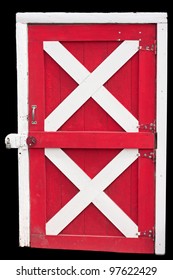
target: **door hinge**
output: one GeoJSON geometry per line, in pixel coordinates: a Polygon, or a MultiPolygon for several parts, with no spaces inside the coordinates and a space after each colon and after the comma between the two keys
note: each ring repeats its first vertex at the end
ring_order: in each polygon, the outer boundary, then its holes
{"type": "Polygon", "coordinates": [[[143,151],[141,149],[140,156],[140,157],[150,159],[154,161],[155,163],[156,159],[156,151],[154,150],[149,152],[143,151]]]}
{"type": "Polygon", "coordinates": [[[138,128],[142,130],[147,130],[153,132],[157,131],[156,130],[156,125],[154,121],[153,123],[145,124],[140,124],[139,123],[138,128]]]}
{"type": "Polygon", "coordinates": [[[146,45],[143,45],[139,46],[139,50],[149,51],[153,51],[156,55],[157,53],[157,47],[156,40],[153,44],[149,45],[150,44],[146,45]]]}
{"type": "Polygon", "coordinates": [[[141,237],[145,237],[152,238],[154,241],[155,237],[155,232],[154,228],[152,229],[138,232],[138,236],[141,237]]]}
{"type": "Polygon", "coordinates": [[[20,147],[24,149],[28,148],[27,147],[26,138],[27,140],[27,135],[26,133],[20,134],[10,133],[12,134],[7,135],[5,139],[5,144],[7,149],[16,148],[20,148],[20,147]]]}

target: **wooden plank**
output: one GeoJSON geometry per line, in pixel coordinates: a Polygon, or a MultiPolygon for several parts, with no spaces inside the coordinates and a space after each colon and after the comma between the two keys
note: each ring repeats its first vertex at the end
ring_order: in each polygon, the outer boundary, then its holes
{"type": "MultiPolygon", "coordinates": [[[[29,73],[28,71],[29,81],[28,85],[29,89],[29,131],[35,131],[35,132],[44,130],[45,108],[45,97],[44,78],[45,80],[44,71],[44,55],[42,49],[42,43],[33,41],[31,37],[30,31],[28,31],[28,58],[29,62],[28,65],[29,73]],[[32,111],[31,109],[32,105],[37,105],[35,117],[37,123],[35,124],[32,123],[32,111]],[[35,63],[35,61],[39,61],[39,63],[35,63]]],[[[31,203],[30,208],[30,215],[31,219],[30,226],[30,234],[45,234],[46,212],[46,171],[44,151],[45,150],[41,149],[29,150],[30,168],[30,199],[31,203]],[[42,211],[38,210],[42,208],[42,211]]]]}
{"type": "MultiPolygon", "coordinates": [[[[45,123],[45,131],[54,131],[61,127],[89,98],[114,74],[138,51],[138,41],[131,41],[125,41],[108,56],[94,71],[83,80],[80,84],[61,104],[46,118],[45,123]],[[116,63],[112,63],[113,60],[116,63]]],[[[112,104],[112,98],[109,96],[105,96],[110,99],[108,104],[112,104]]],[[[59,52],[56,52],[56,62],[59,58],[59,52]]],[[[101,107],[106,101],[106,99],[100,101],[101,107]]],[[[61,63],[66,70],[66,62],[64,65],[64,59],[61,63]]],[[[64,54],[64,48],[62,53],[60,51],[60,57],[64,54]]],[[[123,114],[121,114],[121,119],[122,117],[125,121],[126,124],[126,118],[123,118],[123,114]]],[[[136,129],[138,123],[136,120],[135,126],[136,129]]],[[[94,99],[98,100],[98,96],[94,99]]],[[[136,119],[133,116],[134,122],[136,119]]],[[[59,43],[57,46],[60,47],[59,43]]],[[[71,65],[73,69],[73,64],[71,65]]],[[[118,102],[116,104],[120,104],[118,102]]]]}
{"type": "Polygon", "coordinates": [[[166,22],[167,20],[167,14],[165,13],[156,13],[158,12],[152,13],[153,12],[145,13],[140,12],[138,13],[131,13],[133,12],[127,13],[67,13],[59,12],[61,13],[56,13],[52,12],[54,13],[17,13],[16,16],[16,20],[17,22],[26,23],[65,23],[65,24],[70,23],[149,23],[166,22]]]}
{"type": "MultiPolygon", "coordinates": [[[[84,211],[85,217],[85,227],[84,234],[89,235],[96,235],[107,236],[107,228],[110,223],[115,229],[117,229],[115,225],[113,225],[109,218],[104,215],[104,212],[101,207],[99,209],[95,203],[91,203],[84,211]]],[[[85,149],[85,168],[84,170],[91,179],[95,177],[103,168],[105,166],[116,156],[116,151],[109,149],[85,149]]],[[[109,115],[103,111],[102,107],[98,105],[99,104],[92,99],[94,98],[90,98],[84,105],[85,119],[85,131],[107,131],[107,120],[110,119],[109,115]]],[[[84,64],[84,66],[87,71],[91,72],[107,57],[110,53],[107,48],[107,41],[88,41],[84,43],[84,59],[82,69],[84,64]]],[[[115,44],[113,51],[118,45],[120,44],[115,44]]],[[[107,82],[104,86],[105,90],[106,89],[107,82]]],[[[108,200],[110,198],[107,196],[108,200]]]]}
{"type": "Polygon", "coordinates": [[[40,148],[71,148],[76,149],[74,148],[98,149],[102,149],[127,148],[154,149],[155,145],[155,138],[153,133],[147,132],[115,132],[107,131],[109,132],[87,131],[69,131],[47,132],[41,132],[30,131],[29,137],[34,137],[37,143],[28,147],[33,149],[40,148]]]}
{"type": "MultiPolygon", "coordinates": [[[[18,133],[20,134],[24,133],[28,134],[28,73],[28,46],[27,25],[18,23],[16,25],[16,32],[17,54],[17,85],[18,107],[18,133]]],[[[18,150],[18,165],[19,187],[19,243],[21,247],[30,245],[30,207],[29,184],[29,155],[27,147],[24,150],[21,146],[18,150]]]]}
{"type": "MultiPolygon", "coordinates": [[[[106,85],[107,89],[111,92],[112,96],[116,97],[119,102],[129,111],[132,113],[131,98],[132,100],[132,91],[131,87],[132,83],[132,60],[138,56],[138,51],[116,74],[108,81],[106,85]]],[[[131,189],[133,182],[131,182],[132,174],[132,168],[133,164],[124,173],[111,184],[106,191],[110,198],[118,204],[128,216],[132,218],[131,210],[131,189]]],[[[121,236],[120,232],[116,232],[110,224],[106,235],[121,236]]],[[[109,129],[113,130],[113,125],[109,120],[109,129]]],[[[113,47],[113,42],[108,45],[111,51],[113,47]]],[[[125,122],[128,123],[128,117],[125,122]]],[[[130,124],[129,125],[130,132],[133,128],[130,129],[130,124]]],[[[119,130],[118,126],[115,130],[119,130]]],[[[135,118],[138,118],[137,114],[135,118]]],[[[138,129],[136,126],[136,132],[138,129]]],[[[137,68],[138,70],[138,65],[137,68]]],[[[134,91],[133,94],[134,96],[134,91]]],[[[136,222],[137,224],[137,219],[136,222]]]]}
{"type": "Polygon", "coordinates": [[[88,76],[90,75],[90,72],[76,59],[73,54],[66,49],[60,42],[56,41],[44,41],[43,43],[43,47],[44,51],[52,57],[68,74],[79,84],[88,76]]]}
{"type": "Polygon", "coordinates": [[[29,71],[29,85],[28,83],[29,91],[29,130],[38,131],[42,131],[44,128],[45,108],[44,83],[45,76],[44,69],[44,55],[42,49],[42,43],[40,42],[32,42],[30,39],[28,43],[29,71]],[[35,111],[35,119],[37,123],[36,124],[32,124],[32,105],[36,105],[37,107],[35,111]],[[40,63],[34,64],[37,59],[40,63]]]}
{"type": "Polygon", "coordinates": [[[165,240],[166,218],[166,158],[167,150],[166,152],[167,146],[167,113],[167,24],[158,24],[157,27],[157,131],[158,135],[157,139],[156,162],[156,219],[156,233],[155,250],[156,254],[165,254],[165,240]]]}
{"type": "Polygon", "coordinates": [[[99,251],[106,252],[112,252],[133,253],[138,253],[153,254],[154,252],[153,240],[150,238],[129,238],[110,236],[90,236],[70,235],[48,236],[44,236],[36,235],[32,235],[32,244],[31,242],[32,247],[41,248],[65,249],[78,250],[94,251],[101,252],[99,251]],[[41,238],[41,243],[40,241],[41,238]]]}
{"type": "Polygon", "coordinates": [[[32,41],[59,41],[63,43],[70,42],[101,42],[121,42],[125,40],[135,40],[139,41],[139,39],[152,37],[152,30],[155,25],[145,24],[125,24],[121,25],[115,24],[89,24],[91,25],[83,24],[66,24],[60,25],[62,24],[51,25],[47,24],[43,25],[33,25],[28,26],[32,36],[32,41]]]}
{"type": "Polygon", "coordinates": [[[93,99],[109,114],[112,118],[114,120],[126,131],[129,132],[134,132],[138,131],[138,120],[111,94],[106,90],[103,88],[100,89],[100,90],[96,92],[93,96],[93,99]],[[128,123],[127,121],[128,118],[128,123]]]}
{"type": "MultiPolygon", "coordinates": [[[[139,231],[153,230],[155,223],[155,217],[154,213],[155,203],[155,167],[154,160],[141,156],[138,160],[139,163],[138,168],[138,221],[139,231]]],[[[155,86],[155,53],[151,51],[141,50],[139,53],[139,110],[139,124],[155,123],[155,120],[155,86]]],[[[155,152],[152,150],[143,150],[143,153],[149,154],[151,152],[155,152]]],[[[154,39],[156,35],[156,30],[153,30],[153,37],[152,39],[154,44],[154,39]]],[[[141,40],[140,44],[146,43],[141,40]]],[[[148,39],[151,40],[151,38],[148,39]]]]}
{"type": "MultiPolygon", "coordinates": [[[[138,149],[125,149],[119,153],[113,160],[94,177],[85,189],[82,190],[67,204],[53,217],[49,221],[46,225],[46,233],[52,235],[56,235],[60,233],[68,224],[92,202],[94,198],[95,198],[110,184],[127,168],[137,159],[138,155],[138,149]]],[[[53,153],[51,157],[54,157],[53,153]]]]}
{"type": "MultiPolygon", "coordinates": [[[[113,224],[115,226],[127,237],[133,237],[137,238],[138,227],[118,206],[102,191],[97,198],[92,201],[93,203],[113,224]]],[[[46,155],[56,166],[79,190],[83,190],[90,185],[92,179],[76,164],[60,149],[46,149],[45,152],[46,155]]]]}
{"type": "Polygon", "coordinates": [[[38,150],[30,150],[30,199],[31,203],[30,208],[30,219],[31,217],[30,226],[30,233],[33,234],[45,234],[46,214],[46,178],[45,165],[45,161],[44,150],[40,149],[36,149],[38,150]]]}

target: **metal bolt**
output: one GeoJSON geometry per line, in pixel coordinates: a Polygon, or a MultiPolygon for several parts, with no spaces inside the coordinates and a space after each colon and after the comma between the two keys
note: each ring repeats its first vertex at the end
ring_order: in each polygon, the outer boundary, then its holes
{"type": "Polygon", "coordinates": [[[9,149],[11,148],[10,138],[7,138],[6,141],[6,148],[9,149]]]}

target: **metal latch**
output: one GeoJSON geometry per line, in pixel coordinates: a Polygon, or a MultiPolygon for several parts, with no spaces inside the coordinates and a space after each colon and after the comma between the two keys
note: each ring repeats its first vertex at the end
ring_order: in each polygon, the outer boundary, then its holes
{"type": "Polygon", "coordinates": [[[150,230],[147,230],[139,232],[138,231],[138,236],[141,237],[148,237],[153,239],[154,241],[155,236],[154,229],[150,230]]]}
{"type": "Polygon", "coordinates": [[[152,132],[155,132],[156,130],[156,126],[155,121],[154,123],[144,124],[139,124],[138,127],[139,128],[142,130],[148,130],[152,132]]]}
{"type": "Polygon", "coordinates": [[[26,137],[27,139],[27,134],[23,133],[24,134],[19,134],[13,133],[8,135],[7,135],[5,139],[5,144],[7,149],[16,148],[22,147],[23,149],[27,148],[26,137]]]}
{"type": "Polygon", "coordinates": [[[150,159],[154,161],[155,163],[156,159],[156,151],[154,150],[150,152],[142,151],[140,152],[140,156],[144,158],[150,159]]]}
{"type": "Polygon", "coordinates": [[[153,44],[151,44],[143,45],[139,46],[139,50],[150,51],[154,52],[156,55],[157,51],[157,47],[156,42],[155,40],[153,44]]]}
{"type": "Polygon", "coordinates": [[[32,124],[37,124],[37,122],[35,118],[35,114],[37,106],[38,105],[33,105],[31,106],[32,108],[32,124]]]}

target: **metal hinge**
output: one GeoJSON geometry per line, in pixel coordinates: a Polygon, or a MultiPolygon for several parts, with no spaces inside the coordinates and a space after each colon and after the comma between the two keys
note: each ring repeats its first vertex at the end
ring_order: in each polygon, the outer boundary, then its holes
{"type": "Polygon", "coordinates": [[[148,130],[152,132],[155,132],[156,130],[156,125],[154,121],[153,123],[145,124],[139,124],[138,127],[139,128],[143,130],[148,130]]]}
{"type": "Polygon", "coordinates": [[[153,51],[156,55],[157,51],[157,49],[156,40],[153,44],[149,45],[143,45],[139,46],[139,50],[149,51],[153,51]]]}
{"type": "Polygon", "coordinates": [[[152,238],[154,241],[155,237],[155,233],[154,228],[152,229],[138,232],[138,236],[141,237],[145,237],[152,238]]]}
{"type": "Polygon", "coordinates": [[[156,159],[156,151],[154,150],[150,152],[142,151],[140,153],[140,157],[150,159],[154,161],[155,163],[156,159]]]}
{"type": "Polygon", "coordinates": [[[13,133],[8,135],[7,135],[5,139],[5,144],[7,149],[16,148],[20,148],[20,147],[24,149],[28,148],[27,147],[26,138],[27,140],[27,134],[25,133],[21,134],[17,134],[13,133]]]}

